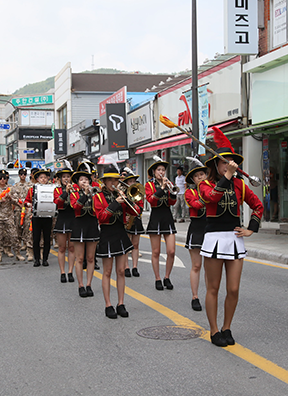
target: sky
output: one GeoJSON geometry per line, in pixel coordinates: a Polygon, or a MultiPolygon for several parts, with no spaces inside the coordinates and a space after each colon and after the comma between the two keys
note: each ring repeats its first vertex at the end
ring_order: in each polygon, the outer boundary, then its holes
{"type": "MultiPolygon", "coordinates": [[[[114,68],[131,72],[136,71],[156,73],[172,73],[191,69],[191,14],[192,0],[40,0],[16,0],[12,1],[0,0],[1,20],[0,63],[0,94],[10,94],[27,84],[41,81],[58,74],[67,62],[71,62],[72,69],[74,73],[92,69],[92,54],[94,57],[94,68],[114,68]]],[[[223,0],[197,0],[198,64],[201,65],[206,58],[213,59],[215,53],[223,53],[224,46],[223,31],[223,0]]]]}

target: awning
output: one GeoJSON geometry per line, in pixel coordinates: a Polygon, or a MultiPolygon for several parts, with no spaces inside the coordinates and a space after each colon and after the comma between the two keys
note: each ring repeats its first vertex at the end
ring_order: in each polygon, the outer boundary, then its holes
{"type": "MultiPolygon", "coordinates": [[[[145,145],[138,147],[136,151],[136,154],[140,154],[157,150],[160,150],[172,147],[174,147],[191,143],[191,138],[187,136],[187,135],[183,133],[179,133],[179,134],[160,140],[154,141],[145,145]]],[[[238,122],[238,120],[232,120],[225,123],[219,124],[217,124],[218,129],[219,128],[238,122]]],[[[208,127],[208,133],[214,132],[213,131],[211,126],[209,129],[208,127]]]]}
{"type": "Polygon", "coordinates": [[[276,119],[275,120],[262,123],[258,123],[245,128],[235,130],[225,133],[226,136],[230,136],[234,135],[239,134],[247,136],[252,135],[259,133],[263,133],[267,134],[272,133],[279,133],[286,132],[288,129],[288,120],[287,116],[282,118],[276,119]]]}
{"type": "Polygon", "coordinates": [[[98,160],[97,164],[100,165],[112,164],[116,162],[116,163],[120,163],[126,161],[124,160],[119,160],[118,157],[118,153],[116,152],[113,153],[101,155],[98,159],[98,160]]]}

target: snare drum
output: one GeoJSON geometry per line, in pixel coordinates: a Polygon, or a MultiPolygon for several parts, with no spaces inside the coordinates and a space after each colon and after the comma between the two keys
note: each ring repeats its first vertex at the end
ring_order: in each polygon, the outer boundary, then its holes
{"type": "Polygon", "coordinates": [[[33,211],[33,217],[55,217],[56,213],[56,204],[52,201],[54,201],[54,193],[55,185],[51,184],[36,184],[34,187],[33,211]]]}

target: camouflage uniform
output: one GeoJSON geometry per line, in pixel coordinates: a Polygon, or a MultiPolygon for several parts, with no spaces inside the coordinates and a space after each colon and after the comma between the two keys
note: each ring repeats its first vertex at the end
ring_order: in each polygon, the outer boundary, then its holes
{"type": "MultiPolygon", "coordinates": [[[[16,205],[18,200],[16,196],[10,191],[9,196],[6,196],[0,200],[0,252],[2,253],[4,247],[13,248],[15,253],[20,256],[18,245],[16,226],[15,227],[14,219],[11,215],[13,212],[13,204],[16,205]]],[[[8,188],[7,186],[3,187],[0,186],[0,193],[8,188]]]]}
{"type": "MultiPolygon", "coordinates": [[[[21,216],[21,209],[17,204],[14,209],[14,216],[18,239],[18,247],[21,248],[22,240],[25,247],[27,241],[26,236],[27,238],[28,234],[25,235],[25,229],[27,229],[27,223],[28,225],[28,231],[29,229],[30,223],[30,219],[29,212],[26,207],[23,226],[20,226],[21,216]]],[[[32,183],[28,182],[23,183],[20,181],[14,185],[11,190],[12,193],[19,199],[24,203],[27,194],[29,189],[32,185],[32,183]]]]}

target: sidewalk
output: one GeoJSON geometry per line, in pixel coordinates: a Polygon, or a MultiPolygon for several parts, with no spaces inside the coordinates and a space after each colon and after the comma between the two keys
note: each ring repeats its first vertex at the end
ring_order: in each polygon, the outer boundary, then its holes
{"type": "MultiPolygon", "coordinates": [[[[277,263],[288,264],[288,235],[277,235],[276,233],[279,228],[279,224],[275,223],[273,224],[264,222],[258,233],[254,233],[251,237],[244,239],[246,249],[247,249],[249,257],[257,258],[277,263]]],[[[186,218],[184,223],[175,223],[177,231],[176,237],[176,241],[185,244],[186,240],[186,235],[190,220],[191,219],[186,218]]],[[[146,228],[150,213],[147,211],[143,211],[142,218],[144,228],[146,228]]]]}

